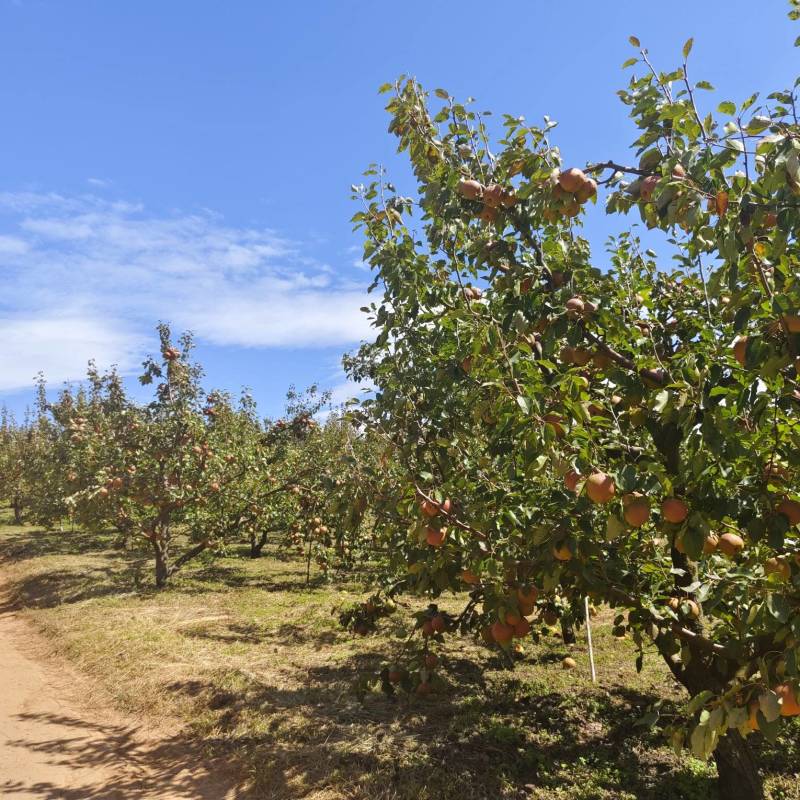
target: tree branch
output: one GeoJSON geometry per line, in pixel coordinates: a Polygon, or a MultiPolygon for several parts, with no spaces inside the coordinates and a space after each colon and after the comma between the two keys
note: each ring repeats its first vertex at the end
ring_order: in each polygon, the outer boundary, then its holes
{"type": "Polygon", "coordinates": [[[488,541],[488,536],[483,532],[460,520],[452,513],[445,511],[441,504],[427,494],[415,483],[415,489],[417,493],[423,500],[436,506],[447,521],[453,525],[472,534],[483,541],[488,541]]]}

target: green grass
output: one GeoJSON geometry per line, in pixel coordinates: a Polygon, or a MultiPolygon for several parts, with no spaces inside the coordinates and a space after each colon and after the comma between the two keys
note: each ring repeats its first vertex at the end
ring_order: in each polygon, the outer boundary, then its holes
{"type": "MultiPolygon", "coordinates": [[[[612,637],[609,613],[594,622],[598,684],[589,681],[585,642],[567,648],[555,634],[527,647],[513,671],[495,654],[472,641],[450,635],[442,648],[439,691],[430,696],[389,698],[371,691],[361,700],[352,689],[357,678],[397,655],[398,640],[380,636],[356,638],[338,628],[337,608],[363,595],[355,580],[326,583],[317,574],[307,586],[304,563],[279,558],[274,550],[255,561],[242,552],[188,566],[165,591],[154,591],[147,552],[118,550],[114,535],[48,532],[5,525],[0,528],[0,567],[10,598],[65,656],[94,678],[99,691],[126,712],[157,722],[156,712],[179,720],[216,755],[223,754],[240,765],[258,798],[328,800],[482,800],[486,798],[568,798],[576,800],[706,800],[715,796],[713,764],[674,757],[658,732],[645,732],[633,724],[651,703],[661,698],[668,709],[685,698],[657,657],[650,654],[640,675],[635,672],[632,644],[612,637]],[[568,651],[580,664],[577,670],[565,673],[559,664],[568,651]]],[[[773,800],[800,800],[800,725],[794,725],[775,748],[757,743],[773,800]]],[[[406,607],[382,626],[400,636],[410,616],[406,607]]]]}

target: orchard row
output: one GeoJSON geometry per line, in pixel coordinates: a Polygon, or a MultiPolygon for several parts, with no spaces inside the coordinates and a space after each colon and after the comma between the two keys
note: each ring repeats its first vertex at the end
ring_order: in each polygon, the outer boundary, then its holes
{"type": "Polygon", "coordinates": [[[172,343],[168,328],[160,327],[161,356],[147,361],[141,381],[154,387],[153,401],[143,405],[130,400],[116,371],[101,375],[91,366],[84,386],[75,391],[67,388],[51,402],[40,384],[37,413],[19,426],[6,415],[0,427],[0,495],[11,500],[17,520],[50,526],[67,525],[89,530],[117,529],[125,545],[141,542],[152,552],[156,584],[162,586],[183,565],[202,554],[218,554],[240,542],[248,543],[251,557],[259,557],[270,535],[277,537],[287,552],[294,552],[323,569],[352,562],[352,542],[344,533],[354,517],[350,505],[336,504],[342,485],[343,460],[353,458],[360,444],[351,427],[340,415],[330,414],[322,424],[317,418],[325,409],[326,398],[313,389],[303,394],[290,391],[286,417],[276,420],[260,420],[254,402],[245,394],[236,402],[222,393],[202,391],[200,367],[191,360],[191,337],[184,336],[178,346],[172,343]]]}

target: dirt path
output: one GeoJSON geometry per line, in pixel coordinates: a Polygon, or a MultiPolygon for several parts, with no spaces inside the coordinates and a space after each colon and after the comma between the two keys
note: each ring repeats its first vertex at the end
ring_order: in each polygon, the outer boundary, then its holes
{"type": "Polygon", "coordinates": [[[42,639],[12,611],[0,611],[0,797],[16,800],[127,800],[162,799],[232,800],[246,796],[235,788],[235,779],[224,774],[224,765],[208,764],[197,746],[175,738],[163,738],[146,734],[139,726],[128,723],[107,709],[85,705],[80,696],[87,693],[87,679],[53,658],[45,658],[42,639]]]}

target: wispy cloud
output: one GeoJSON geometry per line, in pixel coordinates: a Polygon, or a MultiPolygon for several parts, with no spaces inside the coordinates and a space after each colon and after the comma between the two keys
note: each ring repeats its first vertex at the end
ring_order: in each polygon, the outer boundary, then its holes
{"type": "Polygon", "coordinates": [[[359,309],[366,302],[362,288],[330,266],[312,259],[300,245],[267,228],[230,226],[212,212],[158,216],[138,204],[109,201],[92,194],[66,196],[53,193],[0,193],[0,277],[6,290],[0,296],[0,334],[5,345],[0,349],[0,390],[30,386],[31,373],[43,369],[52,381],[81,377],[88,357],[94,356],[102,366],[117,362],[125,369],[138,362],[145,337],[150,337],[155,320],[169,320],[176,328],[193,330],[199,338],[208,343],[250,347],[349,346],[367,334],[367,321],[359,309]]]}
{"type": "Polygon", "coordinates": [[[54,314],[49,316],[39,315],[35,317],[12,316],[0,319],[0,341],[4,342],[0,350],[0,392],[31,386],[37,373],[42,372],[50,382],[56,384],[84,376],[88,361],[93,358],[99,364],[117,364],[124,370],[132,368],[140,360],[139,354],[145,343],[143,337],[113,321],[87,318],[70,314],[54,314]]]}
{"type": "Polygon", "coordinates": [[[0,255],[20,255],[26,253],[29,249],[29,244],[25,239],[13,236],[0,235],[0,255]]]}

